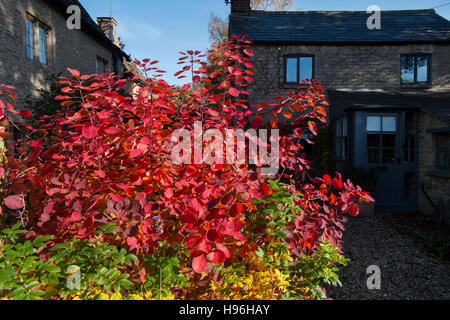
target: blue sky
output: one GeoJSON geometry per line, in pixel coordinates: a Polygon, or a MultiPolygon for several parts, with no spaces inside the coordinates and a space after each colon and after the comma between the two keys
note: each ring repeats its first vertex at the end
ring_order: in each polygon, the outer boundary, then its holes
{"type": "MultiPolygon", "coordinates": [[[[125,51],[133,57],[138,59],[149,58],[160,61],[159,67],[167,72],[166,81],[173,84],[180,83],[172,76],[177,70],[178,52],[189,50],[204,50],[208,48],[209,38],[207,29],[210,16],[213,12],[218,15],[225,17],[229,14],[229,6],[225,6],[225,0],[112,0],[112,15],[117,20],[119,27],[119,35],[126,46],[125,51]]],[[[418,9],[428,9],[450,2],[445,0],[368,0],[320,0],[316,1],[294,0],[293,10],[353,10],[364,11],[371,5],[377,5],[383,10],[418,9]]],[[[99,16],[110,16],[110,0],[80,0],[93,19],[99,16]]],[[[450,21],[450,4],[436,9],[437,13],[450,21]]]]}

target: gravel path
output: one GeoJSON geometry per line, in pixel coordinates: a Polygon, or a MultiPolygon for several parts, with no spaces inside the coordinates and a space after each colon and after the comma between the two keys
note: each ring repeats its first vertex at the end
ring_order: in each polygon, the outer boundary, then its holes
{"type": "Polygon", "coordinates": [[[343,287],[328,288],[327,294],[330,298],[338,300],[402,300],[415,299],[420,300],[441,299],[450,300],[450,263],[431,255],[409,236],[402,232],[400,233],[393,223],[399,223],[398,218],[393,218],[395,213],[377,213],[373,217],[357,218],[351,218],[346,224],[346,230],[343,236],[344,255],[351,260],[339,273],[343,287]],[[372,265],[380,266],[381,273],[381,290],[367,290],[367,280],[370,275],[366,274],[366,268],[372,265]]]}

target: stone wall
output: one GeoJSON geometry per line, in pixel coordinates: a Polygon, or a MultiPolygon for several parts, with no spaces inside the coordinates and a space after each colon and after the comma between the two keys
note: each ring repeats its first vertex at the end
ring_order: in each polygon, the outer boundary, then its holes
{"type": "MultiPolygon", "coordinates": [[[[434,211],[433,207],[427,198],[425,192],[429,195],[434,204],[437,204],[439,199],[442,198],[446,204],[447,204],[450,199],[450,172],[445,173],[435,169],[436,163],[436,135],[426,131],[427,129],[447,127],[450,125],[447,121],[442,120],[432,115],[422,112],[421,111],[419,122],[419,196],[419,205],[420,211],[428,215],[433,215],[434,211]],[[422,187],[426,190],[423,192],[422,187]]],[[[450,211],[446,214],[450,215],[450,211]]]]}
{"type": "Polygon", "coordinates": [[[320,80],[326,89],[371,89],[402,90],[400,79],[400,55],[408,53],[432,53],[432,84],[430,88],[450,89],[450,45],[382,45],[378,46],[362,45],[343,46],[319,45],[272,45],[252,44],[256,55],[253,59],[254,65],[254,79],[249,88],[251,92],[250,103],[255,104],[262,102],[271,101],[271,97],[282,95],[290,86],[284,84],[284,56],[288,54],[301,54],[314,55],[314,69],[315,79],[320,80]]]}
{"type": "MultiPolygon", "coordinates": [[[[41,0],[0,0],[0,83],[12,85],[17,88],[16,94],[20,100],[27,96],[36,94],[36,89],[45,88],[46,84],[45,80],[47,76],[61,72],[68,75],[66,68],[68,67],[80,70],[82,74],[89,74],[96,73],[96,57],[99,56],[107,61],[111,72],[113,72],[114,60],[113,53],[94,38],[81,30],[69,30],[66,26],[66,18],[59,12],[53,9],[41,0]],[[27,12],[50,27],[48,42],[48,64],[44,65],[37,60],[32,60],[26,57],[26,18],[27,12]]],[[[20,102],[16,102],[15,106],[20,107],[20,102]]],[[[123,71],[121,63],[119,66],[123,71]]]]}

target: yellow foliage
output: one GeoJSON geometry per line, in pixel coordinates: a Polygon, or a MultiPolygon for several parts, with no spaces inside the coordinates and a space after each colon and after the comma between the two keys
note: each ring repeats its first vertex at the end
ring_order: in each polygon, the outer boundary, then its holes
{"type": "Polygon", "coordinates": [[[288,275],[283,273],[277,269],[270,269],[266,268],[264,262],[257,257],[254,253],[250,253],[247,271],[244,276],[235,274],[227,275],[223,283],[212,281],[210,284],[210,291],[202,296],[201,299],[230,300],[277,300],[282,294],[286,293],[289,284],[288,275]]]}
{"type": "MultiPolygon", "coordinates": [[[[85,291],[79,291],[74,294],[67,297],[66,300],[157,300],[156,295],[151,292],[149,292],[138,294],[131,294],[133,293],[126,294],[116,293],[110,294],[102,292],[100,288],[95,288],[90,290],[87,297],[88,298],[84,298],[85,294],[85,291]]],[[[174,300],[175,298],[173,294],[169,294],[161,297],[161,300],[174,300]]]]}

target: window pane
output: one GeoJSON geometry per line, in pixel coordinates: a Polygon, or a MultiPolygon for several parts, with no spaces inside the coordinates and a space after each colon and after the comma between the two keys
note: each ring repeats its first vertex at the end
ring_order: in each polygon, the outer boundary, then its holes
{"type": "Polygon", "coordinates": [[[346,159],[347,155],[347,140],[348,139],[344,138],[342,140],[342,158],[345,159],[346,159]]]}
{"type": "Polygon", "coordinates": [[[448,134],[441,134],[436,138],[438,139],[437,143],[438,149],[437,153],[436,166],[438,169],[449,170],[450,168],[450,135],[448,134]]]}
{"type": "Polygon", "coordinates": [[[382,117],[382,131],[387,132],[395,132],[396,130],[396,118],[394,117],[382,117]]]}
{"type": "Polygon", "coordinates": [[[347,137],[347,126],[348,126],[347,122],[347,120],[348,122],[347,117],[343,117],[342,120],[342,135],[345,137],[347,137]]]}
{"type": "Polygon", "coordinates": [[[297,78],[298,64],[297,66],[298,59],[296,58],[287,58],[286,63],[286,82],[297,82],[297,78]]]}
{"type": "Polygon", "coordinates": [[[379,164],[380,162],[380,149],[376,148],[374,149],[368,149],[368,163],[371,164],[379,164]]]}
{"type": "Polygon", "coordinates": [[[382,137],[382,146],[385,148],[395,148],[396,143],[395,142],[396,135],[394,134],[384,134],[382,137]]]}
{"type": "Polygon", "coordinates": [[[341,151],[342,153],[342,139],[337,139],[336,142],[336,157],[341,158],[342,156],[341,151]]]}
{"type": "Polygon", "coordinates": [[[337,119],[336,122],[336,135],[337,137],[341,137],[342,135],[342,126],[341,119],[337,119]]]}
{"type": "Polygon", "coordinates": [[[33,33],[33,22],[32,22],[29,20],[27,20],[26,23],[27,45],[27,57],[31,59],[35,58],[34,57],[34,52],[33,33]]]}
{"type": "Polygon", "coordinates": [[[417,65],[417,81],[420,82],[428,82],[428,57],[422,57],[418,56],[416,61],[417,65]]]}
{"type": "Polygon", "coordinates": [[[368,116],[367,119],[367,131],[381,131],[381,117],[379,116],[368,116]]]}
{"type": "Polygon", "coordinates": [[[370,147],[380,147],[381,143],[381,135],[379,134],[368,134],[367,137],[367,146],[370,147]]]}
{"type": "Polygon", "coordinates": [[[300,81],[308,79],[312,79],[312,75],[313,59],[312,57],[301,57],[300,60],[300,81]]]}
{"type": "Polygon", "coordinates": [[[112,42],[114,39],[114,32],[113,34],[114,29],[112,25],[111,25],[109,29],[109,38],[112,42]]]}
{"type": "Polygon", "coordinates": [[[402,83],[414,83],[414,56],[403,56],[401,59],[401,77],[402,83]]]}
{"type": "Polygon", "coordinates": [[[47,62],[47,57],[46,38],[46,32],[43,28],[39,27],[39,61],[44,64],[48,63],[47,62]]]}

